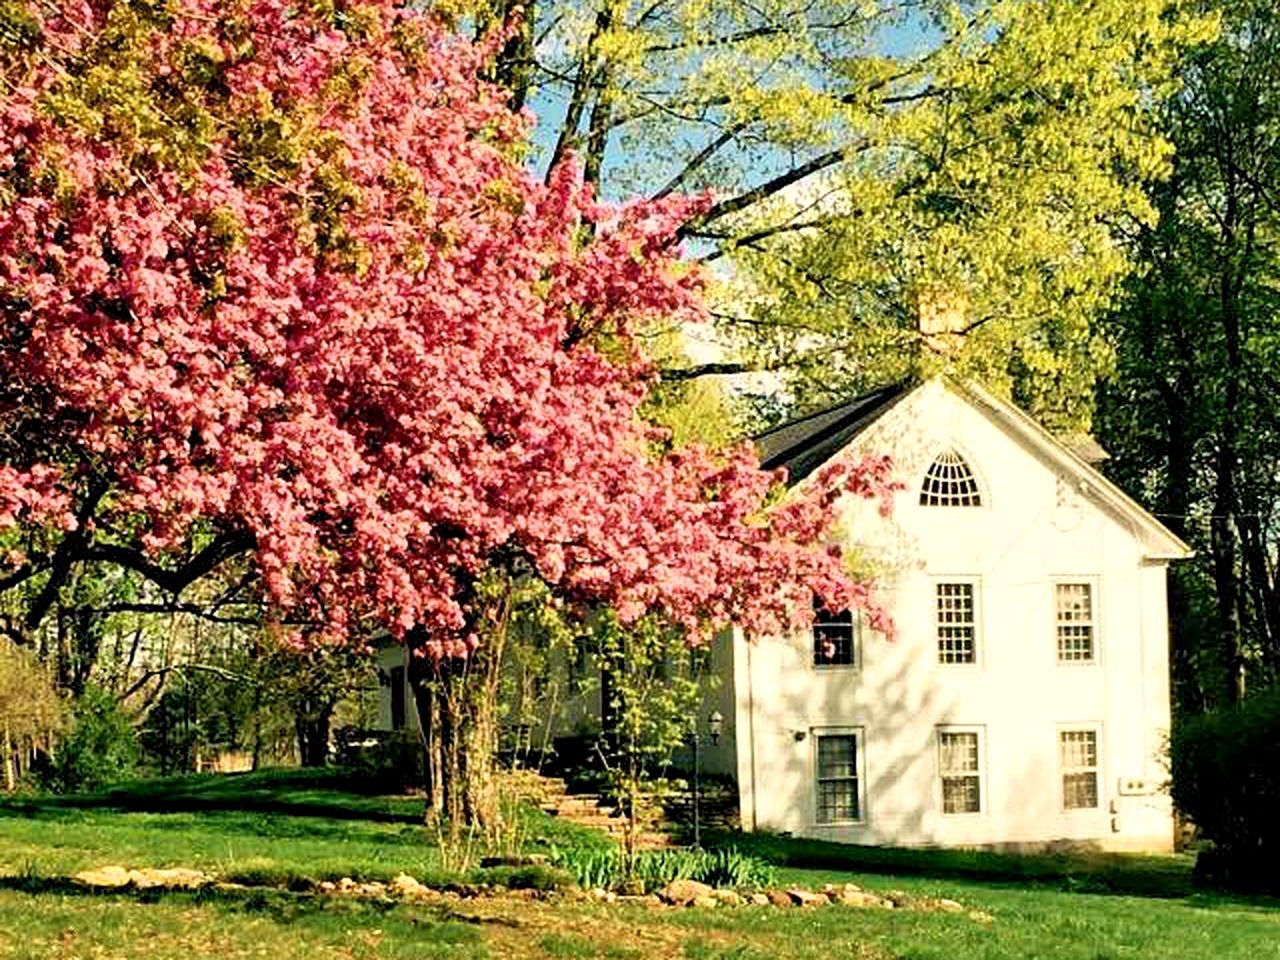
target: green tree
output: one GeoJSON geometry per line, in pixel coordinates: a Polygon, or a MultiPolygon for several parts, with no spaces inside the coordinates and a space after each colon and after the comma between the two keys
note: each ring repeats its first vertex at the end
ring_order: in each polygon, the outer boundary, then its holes
{"type": "Polygon", "coordinates": [[[65,703],[56,690],[49,674],[31,653],[0,638],[0,765],[3,769],[3,788],[11,792],[29,770],[31,760],[37,751],[50,752],[66,721],[65,703]]]}
{"type": "Polygon", "coordinates": [[[1067,0],[883,3],[860,0],[663,0],[634,4],[613,0],[485,0],[459,4],[483,30],[521,8],[523,24],[495,69],[517,104],[530,104],[542,120],[540,159],[549,164],[572,148],[608,195],[715,189],[714,203],[682,230],[705,260],[731,264],[716,314],[736,353],[729,361],[668,370],[667,379],[764,367],[781,370],[804,401],[949,362],[978,375],[1057,426],[1088,426],[1094,377],[1111,363],[1110,347],[1093,326],[1132,263],[1114,228],[1123,220],[1155,221],[1144,184],[1167,171],[1171,146],[1150,121],[1149,106],[1172,92],[1172,71],[1182,50],[1212,35],[1214,21],[1189,0],[1067,0]],[[915,329],[915,301],[922,287],[962,290],[969,305],[968,334],[958,357],[932,358],[915,329]]]}
{"type": "Polygon", "coordinates": [[[1175,569],[1171,591],[1175,690],[1179,706],[1187,713],[1234,702],[1249,690],[1280,679],[1280,554],[1276,553],[1280,504],[1280,379],[1276,374],[1280,350],[1280,9],[1265,0],[1211,3],[1224,18],[1221,39],[1187,59],[1179,72],[1185,88],[1157,117],[1178,149],[1172,176],[1152,192],[1160,222],[1136,229],[1134,248],[1144,271],[1132,281],[1112,323],[1119,369],[1100,397],[1100,436],[1115,455],[1112,472],[1198,550],[1198,558],[1175,569]]]}

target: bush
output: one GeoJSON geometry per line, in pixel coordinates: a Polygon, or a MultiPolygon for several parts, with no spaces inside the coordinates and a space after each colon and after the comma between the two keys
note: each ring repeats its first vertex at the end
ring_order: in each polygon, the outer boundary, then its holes
{"type": "Polygon", "coordinates": [[[572,848],[553,852],[552,863],[570,872],[581,887],[611,889],[625,886],[643,892],[653,892],[678,879],[691,879],[717,887],[767,887],[776,883],[776,873],[772,866],[757,858],[731,848],[715,850],[665,850],[643,851],[635,855],[628,866],[619,849],[572,848]]]}
{"type": "Polygon", "coordinates": [[[71,729],[56,748],[44,779],[44,786],[56,792],[92,791],[128,778],[135,772],[139,757],[139,744],[132,724],[111,693],[91,685],[73,705],[71,729]]]}
{"type": "Polygon", "coordinates": [[[392,731],[364,730],[349,727],[336,730],[337,763],[349,773],[353,781],[362,785],[364,789],[385,792],[393,792],[421,786],[424,780],[423,751],[417,732],[405,729],[392,731]]]}
{"type": "Polygon", "coordinates": [[[1172,745],[1173,799],[1215,846],[1196,867],[1205,878],[1243,888],[1280,890],[1280,879],[1273,866],[1280,853],[1280,820],[1274,815],[1280,800],[1280,686],[1253,696],[1233,709],[1208,714],[1183,723],[1176,729],[1172,745]]]}

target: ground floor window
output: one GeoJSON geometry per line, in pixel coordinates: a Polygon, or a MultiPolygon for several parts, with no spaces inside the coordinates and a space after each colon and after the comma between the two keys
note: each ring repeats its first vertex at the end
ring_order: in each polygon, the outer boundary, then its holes
{"type": "Polygon", "coordinates": [[[860,730],[852,729],[815,731],[817,814],[817,823],[832,824],[863,820],[862,785],[862,735],[860,730]]]}
{"type": "Polygon", "coordinates": [[[1098,733],[1096,728],[1073,728],[1059,730],[1059,748],[1062,785],[1063,808],[1067,810],[1092,809],[1099,807],[1099,754],[1098,733]]]}
{"type": "Polygon", "coordinates": [[[943,812],[949,814],[978,813],[982,811],[982,743],[981,730],[974,728],[941,727],[938,731],[939,765],[942,793],[943,812]]]}

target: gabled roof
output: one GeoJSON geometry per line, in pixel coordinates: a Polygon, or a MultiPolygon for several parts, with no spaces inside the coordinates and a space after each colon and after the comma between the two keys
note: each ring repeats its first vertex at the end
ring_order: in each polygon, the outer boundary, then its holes
{"type": "MultiPolygon", "coordinates": [[[[973,382],[940,377],[942,385],[985,415],[998,426],[1017,437],[1053,468],[1074,480],[1079,490],[1133,525],[1150,547],[1147,557],[1152,560],[1185,559],[1195,551],[1082,457],[1012,403],[995,397],[973,382]]],[[[754,438],[764,468],[786,467],[789,485],[796,484],[836,455],[895,405],[922,385],[906,380],[780,425],[754,438]]]]}
{"type": "Polygon", "coordinates": [[[906,394],[912,385],[911,381],[904,381],[866,394],[779,425],[753,438],[764,469],[787,468],[787,484],[794,485],[837,453],[906,394]]]}

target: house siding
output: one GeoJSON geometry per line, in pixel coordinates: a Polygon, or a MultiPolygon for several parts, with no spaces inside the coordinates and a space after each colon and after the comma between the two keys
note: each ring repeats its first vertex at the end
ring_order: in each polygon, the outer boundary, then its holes
{"type": "Polygon", "coordinates": [[[840,841],[877,844],[1036,845],[1060,840],[1092,842],[1104,848],[1169,849],[1174,836],[1169,800],[1159,792],[1120,793],[1120,780],[1150,786],[1164,779],[1158,756],[1169,723],[1164,564],[1145,560],[1146,550],[1131,522],[1098,503],[985,413],[937,382],[920,388],[862,436],[855,449],[893,453],[903,487],[888,519],[864,501],[844,504],[841,527],[848,543],[872,568],[898,629],[891,639],[862,630],[859,669],[814,669],[810,636],[734,643],[737,725],[754,729],[754,760],[739,759],[743,824],[840,841]],[[814,739],[823,729],[862,729],[866,808],[861,823],[833,826],[816,823],[814,739]],[[981,730],[983,810],[976,814],[943,814],[936,730],[947,725],[981,730]],[[954,580],[975,584],[978,649],[975,664],[939,664],[934,620],[935,584],[954,580]],[[1091,664],[1057,662],[1054,583],[1061,579],[1092,584],[1097,655],[1091,664]],[[1099,743],[1098,808],[1063,811],[1057,732],[1065,726],[1096,729],[1099,743]],[[948,446],[959,450],[979,477],[982,507],[922,507],[918,485],[931,459],[948,446]]]}

